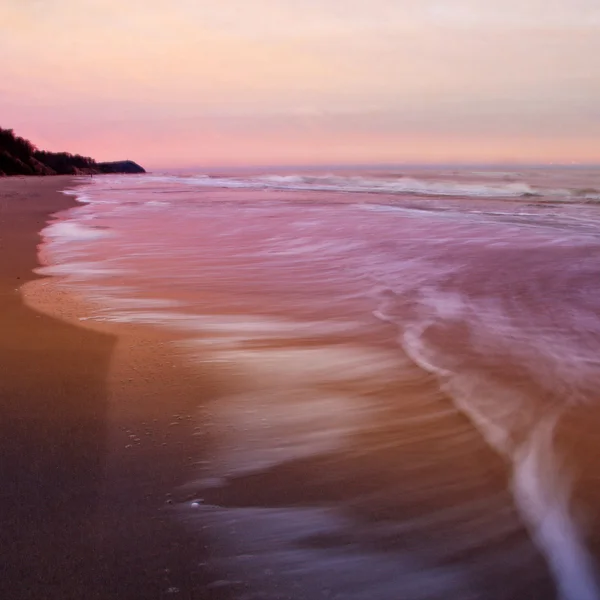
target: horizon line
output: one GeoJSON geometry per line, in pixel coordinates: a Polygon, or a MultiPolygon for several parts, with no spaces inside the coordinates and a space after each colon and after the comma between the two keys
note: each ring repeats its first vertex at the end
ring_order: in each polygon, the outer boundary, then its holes
{"type": "Polygon", "coordinates": [[[256,164],[191,165],[181,166],[148,166],[147,169],[153,171],[178,171],[199,170],[206,171],[223,170],[268,169],[282,170],[291,169],[314,169],[318,170],[331,169],[386,169],[409,168],[421,168],[425,169],[440,168],[531,168],[545,169],[558,168],[577,169],[600,168],[600,162],[542,162],[501,162],[416,162],[374,163],[365,162],[355,163],[298,163],[256,164]]]}

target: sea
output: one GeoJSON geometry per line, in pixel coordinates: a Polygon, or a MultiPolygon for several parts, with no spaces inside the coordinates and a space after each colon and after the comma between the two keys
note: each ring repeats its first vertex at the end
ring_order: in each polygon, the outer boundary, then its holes
{"type": "Polygon", "coordinates": [[[599,600],[597,561],[600,555],[600,167],[398,167],[197,170],[94,177],[66,191],[79,201],[76,207],[58,215],[42,232],[41,271],[90,300],[89,320],[149,325],[173,333],[173,343],[192,365],[228,383],[208,398],[199,383],[195,428],[209,441],[205,455],[198,456],[192,496],[177,507],[174,518],[210,541],[212,566],[224,575],[214,586],[244,600],[438,600],[599,600]]]}

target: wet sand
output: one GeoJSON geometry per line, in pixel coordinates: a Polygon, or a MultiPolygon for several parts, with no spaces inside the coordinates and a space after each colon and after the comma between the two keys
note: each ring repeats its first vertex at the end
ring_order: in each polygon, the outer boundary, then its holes
{"type": "Polygon", "coordinates": [[[76,324],[84,309],[72,295],[33,273],[37,263],[38,234],[51,214],[72,207],[75,201],[59,192],[74,183],[73,177],[0,179],[0,482],[0,597],[13,600],[29,599],[122,598],[209,598],[206,586],[217,577],[203,566],[207,551],[202,536],[186,534],[171,517],[171,493],[188,478],[200,449],[198,438],[193,436],[191,415],[203,394],[211,393],[209,384],[188,373],[160,334],[142,328],[94,329],[76,324]],[[21,287],[25,284],[28,305],[24,303],[21,287]]]}

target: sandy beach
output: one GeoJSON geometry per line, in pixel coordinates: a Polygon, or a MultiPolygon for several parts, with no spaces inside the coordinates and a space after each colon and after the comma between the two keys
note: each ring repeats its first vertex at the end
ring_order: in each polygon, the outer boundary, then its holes
{"type": "Polygon", "coordinates": [[[576,320],[588,315],[580,298],[570,292],[590,287],[588,263],[598,251],[587,229],[561,223],[564,247],[556,244],[556,226],[543,215],[528,215],[539,227],[513,223],[514,211],[479,218],[478,205],[432,212],[362,203],[363,195],[291,194],[222,189],[205,193],[205,178],[191,195],[188,181],[127,177],[87,181],[74,178],[0,179],[1,292],[3,328],[0,365],[1,549],[0,598],[27,598],[312,600],[317,598],[527,600],[596,600],[597,513],[595,361],[570,359],[562,349],[571,342],[573,356],[595,348],[594,322],[576,320]],[[60,192],[78,186],[79,202],[60,192]],[[546,289],[559,309],[547,309],[546,289]],[[490,307],[503,307],[500,318],[490,307]]]}
{"type": "Polygon", "coordinates": [[[191,416],[201,394],[210,392],[210,385],[199,386],[198,374],[190,375],[158,332],[141,327],[81,326],[83,307],[73,295],[35,274],[39,232],[52,214],[73,207],[75,200],[59,192],[74,183],[73,177],[0,179],[0,316],[3,334],[0,343],[0,460],[3,486],[0,495],[0,545],[2,552],[0,571],[0,597],[8,599],[143,598],[183,597],[204,599],[207,584],[216,577],[201,566],[207,550],[201,535],[191,536],[178,528],[169,516],[173,500],[171,495],[185,480],[199,451],[198,436],[193,436],[191,416]]]}
{"type": "Polygon", "coordinates": [[[600,0],[370,2],[241,0],[152,2],[0,0],[0,200],[0,600],[600,600],[600,34],[600,0]]]}

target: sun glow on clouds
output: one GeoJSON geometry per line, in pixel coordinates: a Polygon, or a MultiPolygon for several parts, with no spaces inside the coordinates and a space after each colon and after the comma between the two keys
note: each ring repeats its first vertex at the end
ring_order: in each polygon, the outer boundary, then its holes
{"type": "Polygon", "coordinates": [[[218,3],[201,0],[20,0],[0,0],[0,108],[3,124],[53,149],[64,148],[111,159],[121,152],[151,164],[306,162],[433,160],[600,160],[600,150],[591,142],[600,135],[600,12],[597,0],[454,0],[230,0],[218,3]]]}

